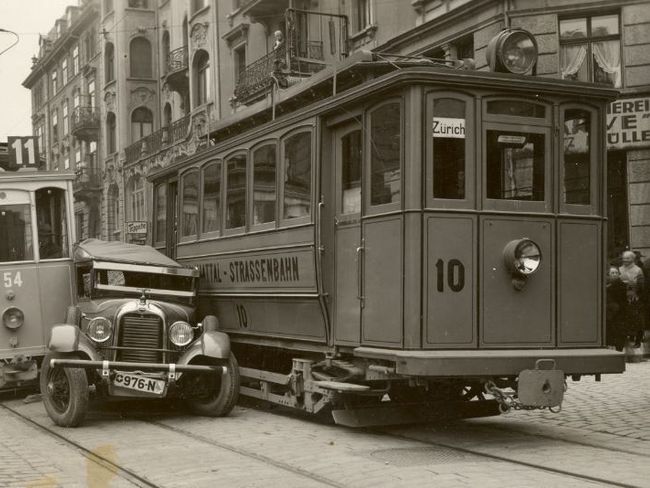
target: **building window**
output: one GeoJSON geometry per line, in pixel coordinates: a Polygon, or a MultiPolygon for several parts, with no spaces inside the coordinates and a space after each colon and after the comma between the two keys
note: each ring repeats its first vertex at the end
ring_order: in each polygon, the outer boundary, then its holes
{"type": "Polygon", "coordinates": [[[120,236],[120,221],[119,190],[118,185],[114,184],[108,189],[107,208],[108,240],[119,240],[120,236]]]}
{"type": "Polygon", "coordinates": [[[365,29],[373,23],[372,14],[372,0],[353,0],[352,7],[353,8],[352,15],[352,22],[353,32],[359,32],[365,29]]]}
{"type": "Polygon", "coordinates": [[[146,38],[138,37],[131,41],[130,48],[130,76],[136,78],[152,78],[152,50],[150,42],[146,38]]]}
{"type": "Polygon", "coordinates": [[[68,62],[67,58],[64,58],[61,64],[62,82],[62,86],[66,85],[68,81],[68,62]]]}
{"type": "Polygon", "coordinates": [[[52,137],[53,143],[57,143],[58,141],[58,113],[56,109],[53,111],[51,115],[52,137]]]}
{"type": "Polygon", "coordinates": [[[76,110],[80,105],[80,91],[78,88],[74,90],[73,95],[73,110],[76,110]]]}
{"type": "Polygon", "coordinates": [[[106,140],[107,154],[115,153],[117,149],[116,132],[116,118],[114,112],[108,112],[106,119],[106,140]]]}
{"type": "Polygon", "coordinates": [[[52,94],[54,94],[58,91],[57,76],[57,70],[55,69],[51,74],[51,78],[52,94]]]}
{"type": "Polygon", "coordinates": [[[107,83],[115,79],[114,51],[114,45],[110,42],[105,45],[105,79],[107,83]]]}
{"type": "Polygon", "coordinates": [[[77,45],[73,48],[72,55],[72,75],[75,76],[79,73],[79,67],[80,69],[79,60],[79,46],[77,45]]]}
{"type": "Polygon", "coordinates": [[[218,231],[220,230],[221,214],[221,162],[214,162],[205,166],[203,170],[203,200],[202,231],[204,233],[218,231]]]}
{"type": "Polygon", "coordinates": [[[172,123],[172,108],[170,103],[166,103],[164,108],[163,111],[163,126],[166,127],[170,127],[172,123]]]}
{"type": "Polygon", "coordinates": [[[62,109],[62,115],[63,129],[63,133],[64,137],[68,135],[69,131],[69,123],[68,104],[67,100],[63,102],[62,109]]]}
{"type": "Polygon", "coordinates": [[[140,107],[133,111],[131,118],[131,138],[132,142],[138,141],[152,133],[153,129],[153,117],[152,113],[148,108],[140,107]]]}
{"type": "Polygon", "coordinates": [[[199,50],[195,57],[194,65],[195,87],[195,106],[199,106],[207,102],[210,94],[209,85],[210,81],[209,74],[209,56],[207,52],[203,50],[199,50]]]}
{"type": "Polygon", "coordinates": [[[75,140],[74,145],[74,158],[75,168],[81,161],[81,146],[78,140],[75,140]]]}
{"type": "Polygon", "coordinates": [[[622,86],[621,79],[621,57],[619,19],[618,14],[596,16],[565,19],[560,20],[560,53],[561,75],[563,79],[579,80],[612,86],[618,88],[622,86]]]}
{"type": "Polygon", "coordinates": [[[311,132],[302,132],[285,139],[283,146],[284,176],[283,209],[283,219],[290,219],[309,216],[311,211],[311,132]]]}
{"type": "Polygon", "coordinates": [[[233,49],[233,59],[235,71],[235,83],[239,83],[243,76],[246,66],[246,46],[247,45],[243,44],[233,49]]]}
{"type": "Polygon", "coordinates": [[[36,130],[37,136],[38,152],[42,152],[44,148],[43,144],[44,136],[44,129],[42,125],[39,125],[36,130]]]}
{"type": "Polygon", "coordinates": [[[33,92],[33,98],[34,108],[38,108],[42,105],[43,101],[43,84],[40,82],[34,87],[33,92]]]}
{"type": "Polygon", "coordinates": [[[127,219],[131,221],[142,221],[146,219],[145,198],[145,190],[144,179],[138,175],[131,177],[127,185],[126,195],[128,199],[126,214],[127,219]]]}
{"type": "Polygon", "coordinates": [[[171,49],[170,48],[170,36],[169,31],[165,30],[162,36],[162,61],[161,65],[164,73],[166,74],[168,71],[169,57],[171,49]]]}
{"type": "Polygon", "coordinates": [[[88,106],[94,109],[96,105],[95,96],[96,98],[95,78],[88,80],[87,88],[88,90],[88,106]]]}
{"type": "Polygon", "coordinates": [[[95,55],[96,49],[96,36],[97,36],[95,27],[93,25],[90,29],[84,40],[85,58],[87,62],[95,55]]]}

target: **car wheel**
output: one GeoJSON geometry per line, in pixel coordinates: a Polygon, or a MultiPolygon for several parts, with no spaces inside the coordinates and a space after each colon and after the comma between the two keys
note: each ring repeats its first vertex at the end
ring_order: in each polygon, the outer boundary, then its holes
{"type": "Polygon", "coordinates": [[[88,409],[89,393],[87,376],[83,369],[77,368],[49,367],[50,359],[61,357],[55,354],[47,354],[43,360],[40,378],[40,388],[44,405],[48,414],[55,424],[65,427],[77,427],[83,420],[88,409]]]}
{"type": "Polygon", "coordinates": [[[201,394],[187,399],[187,404],[191,412],[197,415],[216,417],[227,415],[234,407],[237,401],[239,393],[240,381],[238,364],[234,354],[231,353],[226,365],[227,371],[222,374],[203,374],[198,378],[201,394]]]}

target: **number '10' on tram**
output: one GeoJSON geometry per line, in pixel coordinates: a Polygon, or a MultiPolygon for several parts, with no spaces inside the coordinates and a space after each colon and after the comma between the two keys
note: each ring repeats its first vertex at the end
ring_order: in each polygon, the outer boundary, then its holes
{"type": "Polygon", "coordinates": [[[584,83],[525,76],[536,59],[534,38],[521,30],[503,32],[490,43],[491,71],[455,69],[430,62],[357,53],[336,69],[315,74],[307,90],[298,85],[276,93],[275,107],[267,103],[214,127],[210,135],[215,145],[181,163],[154,173],[154,245],[186,264],[199,267],[201,275],[200,308],[219,317],[220,328],[229,333],[240,364],[242,394],[316,413],[330,410],[338,423],[354,426],[456,416],[490,415],[517,406],[557,409],[561,405],[567,378],[624,371],[622,355],[604,348],[605,179],[604,162],[604,108],[616,92],[584,83]]]}

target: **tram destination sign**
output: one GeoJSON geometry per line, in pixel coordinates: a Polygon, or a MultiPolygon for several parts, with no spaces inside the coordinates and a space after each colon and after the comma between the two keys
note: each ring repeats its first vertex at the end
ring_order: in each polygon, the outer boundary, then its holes
{"type": "Polygon", "coordinates": [[[37,169],[39,162],[39,154],[38,141],[35,137],[29,136],[20,137],[16,136],[9,136],[7,139],[7,159],[0,158],[0,168],[6,171],[16,171],[24,168],[37,169]]]}
{"type": "Polygon", "coordinates": [[[609,150],[637,148],[650,146],[650,97],[621,99],[611,103],[608,107],[607,112],[607,146],[609,150]]]}
{"type": "Polygon", "coordinates": [[[433,138],[458,138],[465,139],[465,118],[433,117],[433,138]]]}

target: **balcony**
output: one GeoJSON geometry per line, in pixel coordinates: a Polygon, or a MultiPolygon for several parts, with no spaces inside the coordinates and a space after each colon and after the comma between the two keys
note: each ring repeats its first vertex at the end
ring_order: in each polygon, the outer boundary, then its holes
{"type": "Polygon", "coordinates": [[[188,115],[174,122],[169,126],[161,129],[137,141],[129,146],[125,148],[126,164],[134,163],[138,160],[156,153],[165,148],[184,140],[187,136],[191,119],[190,115],[188,115]]]}
{"type": "Polygon", "coordinates": [[[76,201],[87,201],[99,198],[102,190],[102,180],[101,173],[95,164],[90,164],[86,162],[78,166],[75,172],[76,176],[73,185],[73,190],[76,201]]]}
{"type": "Polygon", "coordinates": [[[167,60],[165,81],[172,90],[182,94],[187,92],[189,83],[188,78],[188,50],[187,46],[182,46],[182,47],[175,49],[168,54],[167,60]]]}
{"type": "Polygon", "coordinates": [[[71,132],[73,136],[80,140],[88,142],[98,141],[100,123],[99,118],[99,111],[94,107],[78,107],[73,110],[71,120],[71,132]]]}
{"type": "MultiPolygon", "coordinates": [[[[283,43],[271,52],[248,65],[239,74],[234,92],[236,102],[248,105],[264,97],[275,83],[281,88],[285,88],[300,81],[329,66],[339,62],[348,55],[348,24],[345,16],[292,9],[286,9],[284,16],[284,25],[289,26],[283,43]]],[[[258,9],[269,7],[269,2],[260,1],[249,4],[250,8],[254,7],[258,9]]]]}

